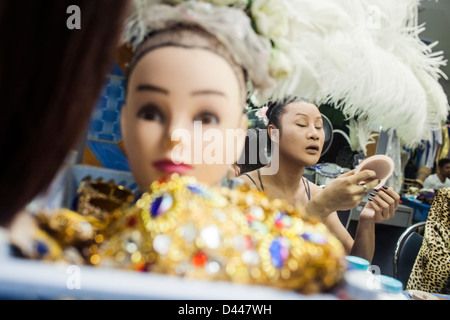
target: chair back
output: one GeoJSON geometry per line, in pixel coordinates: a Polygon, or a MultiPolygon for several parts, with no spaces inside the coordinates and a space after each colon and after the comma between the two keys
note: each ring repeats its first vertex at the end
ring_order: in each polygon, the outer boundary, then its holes
{"type": "Polygon", "coordinates": [[[424,221],[415,224],[405,230],[400,236],[397,243],[394,253],[394,263],[393,274],[394,278],[400,280],[403,284],[403,288],[405,288],[417,256],[421,247],[423,239],[423,236],[417,232],[419,228],[424,227],[425,223],[424,221]]]}

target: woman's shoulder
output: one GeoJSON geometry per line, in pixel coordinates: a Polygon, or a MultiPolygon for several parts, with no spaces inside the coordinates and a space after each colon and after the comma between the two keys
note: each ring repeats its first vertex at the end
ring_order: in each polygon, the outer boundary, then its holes
{"type": "Polygon", "coordinates": [[[311,195],[313,196],[323,191],[323,188],[314,183],[306,178],[302,178],[306,180],[307,180],[308,183],[311,191],[311,195]]]}
{"type": "Polygon", "coordinates": [[[240,177],[249,177],[247,176],[253,177],[257,177],[258,173],[258,170],[251,170],[253,171],[248,171],[240,174],[240,177]]]}
{"type": "Polygon", "coordinates": [[[246,172],[241,174],[239,177],[243,182],[244,185],[260,190],[261,186],[259,185],[261,184],[260,180],[258,176],[258,170],[254,170],[252,171],[246,172]]]}
{"type": "Polygon", "coordinates": [[[252,170],[254,171],[250,171],[243,173],[242,172],[239,176],[239,178],[243,179],[246,183],[251,183],[253,184],[251,179],[256,180],[258,176],[258,170],[252,170]]]}

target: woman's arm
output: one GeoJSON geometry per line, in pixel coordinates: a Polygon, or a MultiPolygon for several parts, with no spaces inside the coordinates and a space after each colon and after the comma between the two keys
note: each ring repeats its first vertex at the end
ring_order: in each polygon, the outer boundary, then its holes
{"type": "Polygon", "coordinates": [[[327,218],[324,222],[324,223],[338,240],[342,243],[347,254],[351,254],[352,249],[354,245],[354,241],[353,239],[347,230],[341,222],[337,214],[337,212],[332,212],[327,218]]]}
{"type": "Polygon", "coordinates": [[[372,261],[375,249],[375,222],[366,222],[359,220],[357,227],[356,233],[355,234],[355,238],[349,254],[355,256],[363,258],[370,262],[372,261]]]}
{"type": "Polygon", "coordinates": [[[356,230],[355,239],[352,238],[348,231],[341,222],[336,212],[333,212],[324,222],[330,230],[342,244],[347,254],[360,257],[370,261],[373,259],[375,247],[375,229],[374,227],[375,223],[367,223],[359,222],[356,230]]]}
{"type": "Polygon", "coordinates": [[[355,239],[351,254],[362,257],[370,261],[372,260],[375,247],[375,223],[388,220],[394,217],[395,213],[398,208],[400,197],[392,188],[384,187],[375,189],[361,213],[356,232],[355,239]]]}
{"type": "Polygon", "coordinates": [[[327,219],[330,214],[339,210],[348,210],[357,206],[367,194],[367,192],[376,186],[379,182],[374,171],[370,170],[365,170],[356,174],[352,171],[342,175],[330,183],[323,189],[316,185],[310,184],[312,185],[311,190],[312,198],[307,205],[305,209],[308,215],[316,217],[324,221],[327,219]],[[365,183],[366,188],[362,187],[365,183]]]}
{"type": "MultiPolygon", "coordinates": [[[[330,213],[324,220],[324,222],[333,234],[340,240],[348,254],[358,256],[371,261],[373,258],[375,247],[375,223],[387,220],[393,217],[398,207],[400,196],[391,188],[384,187],[372,192],[368,202],[361,213],[354,240],[340,221],[336,211],[330,213]]],[[[321,199],[321,201],[328,201],[326,196],[319,186],[313,185],[311,190],[314,190],[313,199],[321,199]]],[[[321,210],[326,210],[327,205],[323,205],[321,210]]]]}

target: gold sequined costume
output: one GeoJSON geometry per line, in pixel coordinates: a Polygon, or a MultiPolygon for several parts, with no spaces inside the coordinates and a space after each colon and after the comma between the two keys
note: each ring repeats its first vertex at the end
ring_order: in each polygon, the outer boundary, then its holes
{"type": "Polygon", "coordinates": [[[61,248],[47,251],[44,257],[51,259],[70,259],[64,253],[66,248],[76,248],[85,262],[89,264],[169,274],[186,277],[266,285],[308,293],[323,292],[337,284],[342,278],[345,267],[343,246],[328,230],[323,224],[314,219],[305,217],[300,209],[292,206],[281,200],[268,200],[264,194],[255,190],[245,189],[212,188],[204,186],[191,177],[180,177],[175,174],[167,181],[156,182],[133,204],[123,197],[123,206],[116,206],[107,216],[104,209],[92,209],[93,215],[86,212],[95,199],[99,199],[117,201],[109,190],[106,197],[86,183],[80,190],[80,214],[63,208],[49,218],[40,218],[41,226],[55,239],[61,248]]]}

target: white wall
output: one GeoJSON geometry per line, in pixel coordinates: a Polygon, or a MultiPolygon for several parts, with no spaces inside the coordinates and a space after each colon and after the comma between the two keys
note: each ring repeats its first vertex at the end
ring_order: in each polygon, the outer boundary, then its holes
{"type": "MultiPolygon", "coordinates": [[[[442,68],[442,69],[450,79],[450,0],[422,0],[420,5],[421,9],[419,12],[419,23],[425,23],[426,30],[420,36],[425,38],[439,41],[439,44],[434,49],[434,51],[444,51],[444,56],[448,61],[446,66],[442,68]]],[[[450,80],[441,79],[441,83],[450,101],[450,80]]]]}

